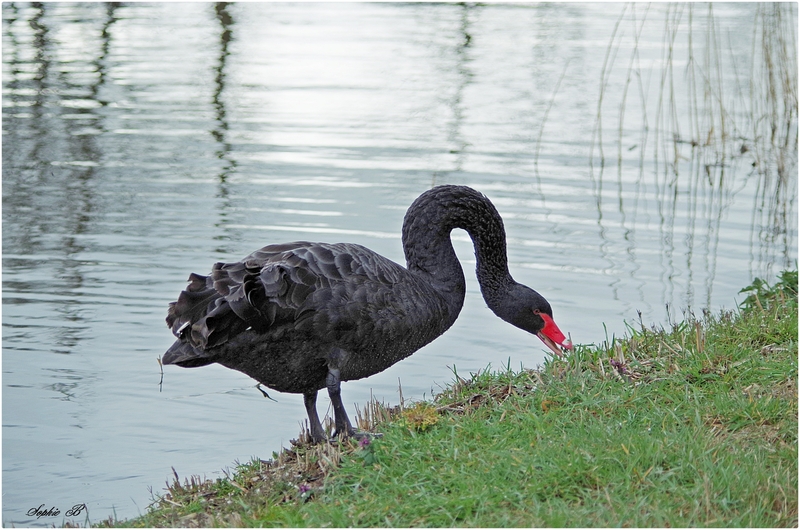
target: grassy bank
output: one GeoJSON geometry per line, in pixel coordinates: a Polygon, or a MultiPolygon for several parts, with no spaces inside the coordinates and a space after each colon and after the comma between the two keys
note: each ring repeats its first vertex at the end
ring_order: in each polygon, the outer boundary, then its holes
{"type": "Polygon", "coordinates": [[[415,403],[391,410],[373,403],[360,419],[385,435],[377,440],[313,446],[300,443],[267,462],[258,460],[240,466],[227,478],[207,482],[196,477],[176,479],[141,518],[113,523],[119,526],[481,526],[797,526],[798,518],[797,272],[784,273],[774,287],[756,281],[739,311],[686,319],[661,330],[632,326],[625,338],[598,345],[579,345],[567,360],[551,360],[540,371],[498,371],[456,377],[454,383],[432,402],[415,403]]]}

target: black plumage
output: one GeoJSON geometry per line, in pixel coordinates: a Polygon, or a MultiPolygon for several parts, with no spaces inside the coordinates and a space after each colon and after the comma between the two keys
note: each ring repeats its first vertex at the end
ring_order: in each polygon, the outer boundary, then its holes
{"type": "Polygon", "coordinates": [[[438,337],[454,323],[464,302],[465,278],[449,238],[452,228],[466,229],[474,242],[478,279],[486,303],[499,317],[540,337],[555,352],[570,346],[553,322],[551,308],[543,296],[511,279],[507,265],[505,235],[502,220],[490,200],[469,187],[441,186],[428,191],[415,200],[405,216],[402,235],[407,269],[358,244],[298,242],[270,245],[252,253],[240,262],[215,264],[209,276],[190,274],[188,286],[170,306],[166,322],[178,339],[163,356],[162,363],[194,368],[215,362],[244,373],[274,390],[303,394],[309,418],[312,438],[317,442],[325,438],[315,407],[317,391],[327,387],[332,402],[337,433],[355,434],[341,401],[339,382],[363,378],[382,371],[438,337]]]}

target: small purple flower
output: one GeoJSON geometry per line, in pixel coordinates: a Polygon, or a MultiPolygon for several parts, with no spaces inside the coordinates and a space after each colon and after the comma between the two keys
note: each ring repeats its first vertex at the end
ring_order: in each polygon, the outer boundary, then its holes
{"type": "Polygon", "coordinates": [[[624,375],[626,373],[627,369],[625,365],[617,360],[612,358],[611,360],[610,358],[610,364],[615,368],[616,368],[619,373],[624,375]]]}
{"type": "Polygon", "coordinates": [[[370,445],[371,441],[371,439],[367,436],[365,436],[359,440],[359,447],[361,448],[365,448],[370,445]]]}
{"type": "Polygon", "coordinates": [[[300,494],[304,494],[311,490],[311,487],[308,485],[304,483],[298,486],[300,494]]]}

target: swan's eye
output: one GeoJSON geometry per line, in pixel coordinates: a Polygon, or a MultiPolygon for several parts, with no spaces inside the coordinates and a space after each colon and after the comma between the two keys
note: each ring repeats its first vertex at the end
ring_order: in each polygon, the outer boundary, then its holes
{"type": "Polygon", "coordinates": [[[533,312],[535,315],[539,315],[540,314],[540,310],[538,309],[534,309],[533,312]]]}

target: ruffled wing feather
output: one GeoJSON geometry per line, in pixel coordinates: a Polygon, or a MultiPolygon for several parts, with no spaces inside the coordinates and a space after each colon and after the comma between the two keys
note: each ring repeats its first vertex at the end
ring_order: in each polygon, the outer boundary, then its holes
{"type": "Polygon", "coordinates": [[[250,328],[263,333],[281,326],[288,326],[295,332],[311,331],[315,322],[334,332],[344,332],[351,325],[348,321],[361,316],[356,314],[368,305],[374,308],[390,303],[392,287],[406,271],[398,265],[359,245],[298,242],[265,247],[255,252],[240,262],[215,264],[209,276],[190,275],[189,284],[176,301],[170,304],[166,321],[180,342],[191,347],[174,345],[161,361],[167,364],[197,362],[214,354],[208,351],[250,328]]]}

